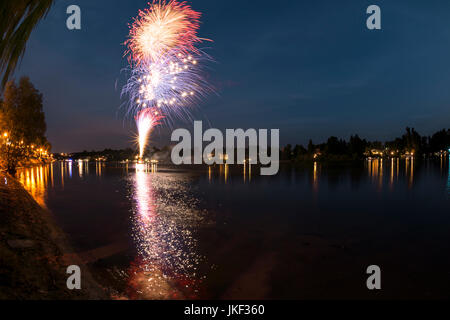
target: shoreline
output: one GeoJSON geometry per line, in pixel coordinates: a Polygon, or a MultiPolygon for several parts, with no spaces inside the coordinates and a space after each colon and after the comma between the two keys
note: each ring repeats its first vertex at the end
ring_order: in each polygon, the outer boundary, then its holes
{"type": "Polygon", "coordinates": [[[0,218],[2,222],[0,226],[0,299],[39,300],[70,300],[74,299],[83,300],[89,299],[94,300],[108,299],[109,297],[104,289],[95,281],[87,268],[80,262],[81,260],[68,243],[67,237],[57,225],[50,212],[39,205],[15,178],[0,171],[0,218]],[[67,267],[71,265],[81,265],[81,290],[68,290],[66,284],[67,279],[70,275],[66,274],[67,267]]]}

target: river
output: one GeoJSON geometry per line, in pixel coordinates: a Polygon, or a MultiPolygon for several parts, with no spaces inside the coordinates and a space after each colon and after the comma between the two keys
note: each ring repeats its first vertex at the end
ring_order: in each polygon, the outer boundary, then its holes
{"type": "Polygon", "coordinates": [[[18,179],[41,206],[49,209],[97,280],[117,299],[309,299],[448,298],[450,285],[450,176],[448,158],[432,160],[375,160],[349,164],[323,164],[283,165],[278,176],[262,177],[257,169],[240,166],[228,166],[180,168],[176,167],[95,162],[56,162],[46,166],[23,169],[17,173],[18,179]],[[366,268],[371,265],[379,265],[382,272],[382,291],[368,291],[366,268]]]}

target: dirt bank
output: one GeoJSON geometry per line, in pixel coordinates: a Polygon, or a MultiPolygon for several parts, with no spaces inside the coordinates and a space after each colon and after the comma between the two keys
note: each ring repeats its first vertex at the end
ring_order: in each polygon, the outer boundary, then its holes
{"type": "Polygon", "coordinates": [[[50,213],[39,206],[15,179],[8,175],[0,172],[0,299],[104,299],[108,298],[104,291],[92,278],[88,270],[82,267],[82,289],[72,291],[67,289],[66,283],[67,279],[66,269],[69,265],[78,264],[78,257],[70,247],[64,234],[56,225],[50,213]]]}

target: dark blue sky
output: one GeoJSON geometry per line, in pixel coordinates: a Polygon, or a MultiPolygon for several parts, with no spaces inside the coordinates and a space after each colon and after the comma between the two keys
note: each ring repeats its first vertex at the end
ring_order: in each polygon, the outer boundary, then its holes
{"type": "MultiPolygon", "coordinates": [[[[332,135],[346,138],[355,133],[370,139],[387,139],[401,135],[406,126],[414,126],[420,133],[429,134],[450,125],[450,1],[381,0],[369,1],[346,0],[285,1],[191,0],[192,8],[203,13],[200,36],[214,40],[207,51],[217,61],[209,65],[209,79],[217,91],[200,105],[195,113],[197,119],[208,119],[214,128],[280,128],[282,144],[306,143],[310,137],[317,143],[332,135]],[[366,27],[366,8],[373,3],[382,8],[382,31],[369,31],[366,27]]],[[[49,15],[32,34],[25,57],[15,76],[28,75],[44,96],[49,138],[56,152],[126,147],[131,145],[134,128],[131,122],[123,120],[124,112],[120,110],[120,87],[116,88],[116,82],[123,84],[122,68],[126,66],[123,43],[128,33],[128,25],[139,9],[146,8],[147,0],[106,1],[100,0],[57,0],[49,15]],[[69,31],[66,27],[66,7],[72,4],[80,5],[82,12],[82,31],[69,31]]],[[[169,144],[167,128],[153,134],[152,139],[159,144],[169,144]]],[[[179,127],[188,127],[188,123],[179,123],[179,127]]]]}

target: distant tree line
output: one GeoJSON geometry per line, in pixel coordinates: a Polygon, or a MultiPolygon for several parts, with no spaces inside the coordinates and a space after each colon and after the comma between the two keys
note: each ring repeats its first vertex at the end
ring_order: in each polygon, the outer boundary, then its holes
{"type": "Polygon", "coordinates": [[[102,151],[86,151],[69,154],[54,154],[54,158],[57,160],[71,159],[76,160],[80,160],[103,161],[121,161],[129,159],[133,159],[136,154],[136,150],[130,148],[120,150],[106,149],[102,151]]]}
{"type": "MultiPolygon", "coordinates": [[[[347,161],[356,160],[361,160],[368,157],[399,157],[412,156],[416,157],[438,155],[442,152],[448,151],[450,147],[450,130],[442,130],[430,136],[422,136],[414,129],[406,128],[406,132],[402,136],[391,141],[384,142],[363,140],[357,135],[352,135],[348,141],[335,137],[331,137],[324,143],[315,145],[311,139],[307,146],[297,145],[288,145],[280,150],[280,159],[284,161],[325,160],[347,161]]],[[[137,156],[137,150],[128,147],[128,149],[118,150],[106,149],[102,151],[86,151],[69,154],[54,154],[54,158],[58,160],[68,159],[79,160],[104,161],[116,161],[135,160],[137,156]]],[[[171,147],[167,146],[161,149],[154,147],[148,149],[144,157],[150,159],[156,156],[163,154],[170,157],[171,147]]],[[[249,153],[247,148],[246,155],[249,153]]]]}
{"type": "Polygon", "coordinates": [[[399,157],[411,155],[416,156],[432,155],[443,151],[447,151],[450,147],[450,129],[445,129],[437,132],[431,136],[421,136],[415,129],[407,128],[404,135],[391,141],[384,142],[376,141],[369,141],[362,139],[357,135],[351,136],[348,141],[334,137],[330,137],[326,143],[318,144],[314,144],[311,139],[307,146],[297,145],[296,146],[288,145],[281,150],[281,159],[285,161],[296,161],[317,159],[340,160],[356,160],[363,159],[369,156],[392,156],[399,157]]]}
{"type": "MultiPolygon", "coordinates": [[[[137,150],[130,148],[119,150],[107,149],[101,151],[86,151],[69,154],[54,154],[54,159],[59,160],[69,159],[76,160],[105,161],[118,161],[135,160],[137,155],[137,150]]],[[[155,154],[162,151],[166,151],[170,149],[168,146],[162,149],[155,147],[150,147],[144,155],[144,158],[151,158],[155,154]]]]}

